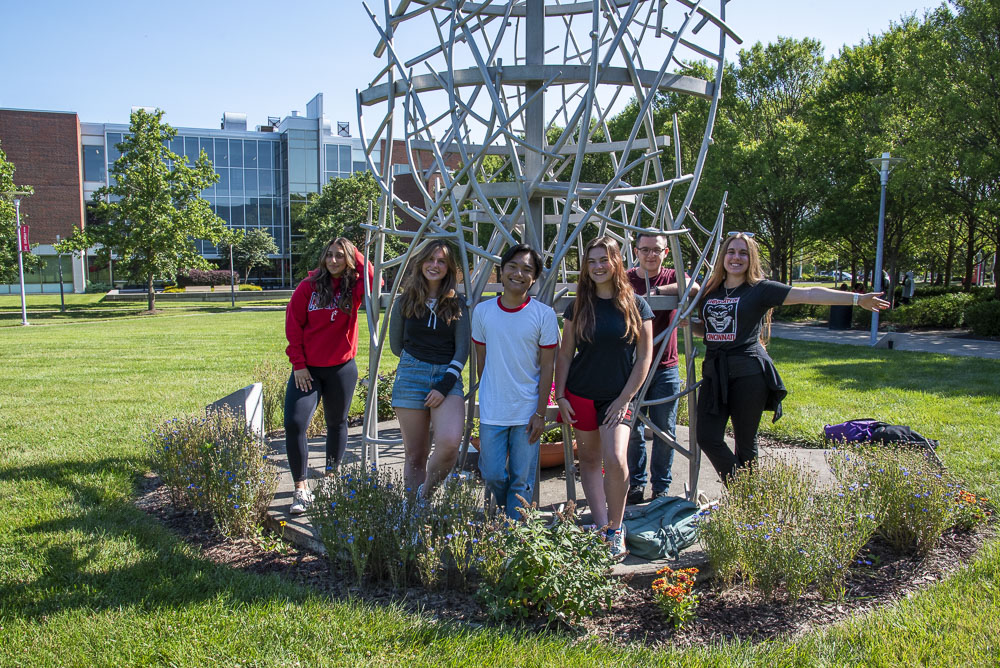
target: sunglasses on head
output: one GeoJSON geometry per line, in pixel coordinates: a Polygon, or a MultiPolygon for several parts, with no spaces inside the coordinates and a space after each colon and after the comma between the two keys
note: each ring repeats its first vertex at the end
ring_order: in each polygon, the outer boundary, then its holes
{"type": "Polygon", "coordinates": [[[727,236],[731,237],[733,236],[742,235],[748,238],[754,238],[755,233],[751,232],[737,231],[731,231],[727,233],[727,236]]]}

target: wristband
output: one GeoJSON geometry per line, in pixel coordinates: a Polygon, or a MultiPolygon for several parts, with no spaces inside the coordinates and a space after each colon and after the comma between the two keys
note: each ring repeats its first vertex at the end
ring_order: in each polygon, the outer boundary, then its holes
{"type": "Polygon", "coordinates": [[[536,416],[544,420],[545,418],[544,414],[542,414],[536,411],[534,414],[536,416]]]}
{"type": "Polygon", "coordinates": [[[567,398],[564,396],[557,396],[559,397],[555,397],[555,399],[556,401],[561,400],[567,398]]]}
{"type": "Polygon", "coordinates": [[[854,293],[853,296],[853,305],[856,306],[858,305],[860,296],[858,293],[854,293]]]}

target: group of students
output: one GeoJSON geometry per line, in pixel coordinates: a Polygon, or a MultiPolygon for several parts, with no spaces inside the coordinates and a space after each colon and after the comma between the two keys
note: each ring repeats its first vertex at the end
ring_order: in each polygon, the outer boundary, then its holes
{"type": "MultiPolygon", "coordinates": [[[[560,420],[575,428],[581,480],[595,528],[605,533],[613,557],[626,555],[623,519],[626,504],[644,502],[647,481],[645,435],[641,420],[630,430],[634,398],[650,373],[648,419],[672,439],[675,433],[676,399],[681,390],[675,327],[660,358],[653,364],[654,340],[669,328],[675,311],[653,312],[643,296],[679,294],[676,272],[664,266],[668,246],[665,237],[652,230],[636,238],[637,267],[627,270],[619,244],[610,236],[597,237],[585,247],[575,298],[564,310],[562,340],[555,311],[528,294],[544,268],[538,251],[524,244],[511,246],[499,260],[500,296],[479,303],[470,315],[464,297],[456,292],[458,266],[447,242],[431,240],[414,253],[389,319],[390,348],[400,358],[391,400],[399,420],[405,451],[404,482],[421,504],[449,474],[458,456],[465,420],[462,374],[473,342],[479,370],[480,470],[488,491],[511,520],[519,518],[519,499],[531,499],[552,379],[560,420]]],[[[704,339],[703,385],[697,400],[698,443],[723,481],[757,457],[757,429],[764,410],[774,411],[777,421],[786,391],[766,348],[772,307],[797,303],[859,305],[874,312],[889,306],[877,293],[858,295],[820,287],[796,288],[765,279],[757,245],[751,233],[732,232],[722,241],[719,260],[703,286],[684,280],[692,296],[700,291],[700,321],[691,321],[704,339]],[[726,425],[731,419],[736,451],[724,442],[726,425]]],[[[372,281],[373,271],[350,241],[339,237],[327,246],[318,268],[296,288],[286,312],[287,353],[293,366],[285,401],[286,446],[295,487],[291,513],[303,513],[313,499],[307,485],[307,424],[322,399],[327,425],[327,470],[341,462],[347,439],[347,412],[355,389],[358,310],[364,292],[363,275],[372,281]]],[[[654,498],[668,493],[674,448],[654,433],[648,474],[654,498]]]]}

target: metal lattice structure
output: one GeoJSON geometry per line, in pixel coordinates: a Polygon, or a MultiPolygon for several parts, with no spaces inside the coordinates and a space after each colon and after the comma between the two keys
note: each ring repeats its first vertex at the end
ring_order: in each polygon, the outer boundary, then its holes
{"type": "MultiPolygon", "coordinates": [[[[713,265],[721,237],[724,196],[712,225],[701,225],[691,209],[711,140],[727,43],[740,40],[725,22],[727,1],[663,0],[511,0],[507,1],[421,0],[385,0],[380,17],[365,5],[379,38],[375,54],[386,62],[368,87],[357,95],[360,131],[369,164],[384,192],[369,221],[367,251],[380,286],[385,270],[396,266],[395,280],[383,295],[365,295],[371,339],[369,369],[377,369],[386,340],[386,319],[410,255],[424,240],[446,238],[457,247],[466,298],[472,308],[486,289],[504,247],[523,241],[540,251],[548,268],[536,283],[537,298],[558,308],[574,287],[585,234],[609,234],[619,239],[631,264],[631,236],[652,227],[667,235],[682,297],[649,297],[653,309],[678,308],[671,328],[656,339],[655,360],[664,352],[669,332],[695,308],[685,289],[684,267],[694,276],[713,265]],[[674,116],[671,135],[657,135],[653,114],[657,94],[695,95],[708,101],[710,110],[693,165],[682,165],[679,124],[674,116]],[[682,61],[698,59],[713,62],[715,81],[672,73],[682,61]],[[638,111],[632,127],[612,132],[609,122],[630,98],[638,111]],[[410,249],[401,256],[386,261],[383,242],[390,235],[406,240],[410,249]],[[411,174],[420,196],[403,198],[396,187],[396,173],[411,174]],[[418,221],[417,230],[404,230],[395,224],[394,209],[418,221]],[[583,178],[596,170],[611,177],[594,184],[583,178]],[[698,243],[690,227],[699,228],[709,243],[698,243]]],[[[638,411],[634,414],[690,460],[689,496],[695,496],[701,452],[693,446],[696,427],[693,401],[688,401],[692,446],[681,447],[638,411]]],[[[379,446],[399,443],[379,436],[373,383],[369,388],[365,417],[365,458],[377,462],[379,446]]],[[[692,335],[684,329],[687,380],[683,395],[696,389],[692,335]]],[[[647,380],[637,399],[646,406],[647,380]]],[[[567,470],[567,491],[571,491],[572,470],[567,470]]]]}

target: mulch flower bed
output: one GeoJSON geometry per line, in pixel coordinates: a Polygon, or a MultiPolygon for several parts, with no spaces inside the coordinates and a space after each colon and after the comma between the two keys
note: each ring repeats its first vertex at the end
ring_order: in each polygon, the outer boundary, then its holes
{"type": "MultiPolygon", "coordinates": [[[[677,631],[664,621],[645,578],[634,586],[628,580],[613,608],[583,621],[576,631],[579,638],[594,637],[615,644],[639,643],[651,646],[698,646],[725,640],[763,641],[792,637],[897,601],[918,590],[939,581],[971,561],[984,542],[994,534],[994,527],[988,524],[975,533],[946,532],[936,548],[924,558],[898,555],[876,540],[867,546],[864,558],[872,563],[855,569],[846,582],[846,594],[842,601],[823,600],[818,594],[808,594],[795,603],[765,600],[738,587],[719,591],[700,580],[694,592],[701,597],[694,622],[677,631]]],[[[136,505],[199,550],[204,559],[260,575],[274,573],[327,594],[336,599],[350,598],[373,604],[398,603],[412,612],[430,616],[438,620],[480,627],[491,623],[471,592],[428,591],[415,586],[402,591],[379,585],[356,587],[331,567],[326,557],[274,539],[228,539],[219,535],[207,517],[176,509],[159,479],[150,473],[142,480],[136,505]]]]}

